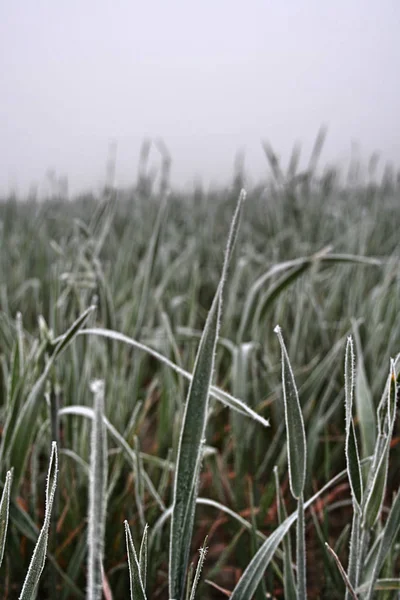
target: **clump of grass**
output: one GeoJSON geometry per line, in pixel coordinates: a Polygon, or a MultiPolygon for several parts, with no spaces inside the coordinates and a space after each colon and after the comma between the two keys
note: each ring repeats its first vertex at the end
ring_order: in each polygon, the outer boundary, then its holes
{"type": "MultiPolygon", "coordinates": [[[[263,597],[283,586],[285,597],[311,597],[317,584],[307,571],[317,559],[336,597],[372,598],[378,589],[390,594],[397,586],[399,511],[396,411],[399,381],[399,358],[393,360],[387,377],[388,358],[400,347],[399,331],[392,324],[399,310],[396,212],[393,203],[396,191],[356,187],[326,190],[327,182],[313,175],[319,152],[310,160],[310,174],[297,174],[298,151],[285,172],[269,146],[265,147],[276,177],[265,198],[265,189],[254,190],[235,208],[231,194],[185,198],[172,194],[160,205],[141,191],[134,201],[109,195],[99,204],[87,199],[66,205],[0,205],[4,233],[0,255],[0,344],[1,478],[3,490],[0,505],[0,558],[4,551],[5,598],[18,594],[29,567],[30,547],[42,540],[32,592],[44,597],[53,572],[52,586],[63,599],[97,597],[111,589],[114,597],[152,597],[155,593],[177,599],[212,598],[214,587],[205,584],[200,570],[213,572],[213,585],[231,591],[233,600],[263,597]],[[45,511],[46,534],[40,533],[42,460],[51,440],[56,438],[59,455],[58,504],[51,500],[56,537],[47,544],[49,512],[45,511]],[[326,517],[313,533],[307,510],[345,479],[349,482],[349,497],[342,498],[342,519],[326,517]],[[88,395],[91,380],[101,378],[108,393],[95,389],[95,408],[88,395]],[[310,555],[315,536],[327,542],[323,558],[310,555]],[[221,275],[221,258],[230,215],[234,214],[221,275]],[[28,258],[13,268],[12,247],[28,258]],[[286,344],[279,329],[277,345],[271,324],[284,324],[286,344]],[[195,549],[203,544],[196,570],[190,564],[195,549]],[[296,521],[296,554],[292,557],[292,528],[296,521]],[[51,569],[41,573],[46,552],[51,569]],[[240,243],[234,248],[241,213],[240,243]],[[29,506],[21,501],[33,489],[29,506]],[[277,492],[271,486],[274,471],[277,492]]],[[[326,515],[338,515],[334,505],[326,507],[326,515]]],[[[53,446],[51,488],[55,480],[53,446]]]]}

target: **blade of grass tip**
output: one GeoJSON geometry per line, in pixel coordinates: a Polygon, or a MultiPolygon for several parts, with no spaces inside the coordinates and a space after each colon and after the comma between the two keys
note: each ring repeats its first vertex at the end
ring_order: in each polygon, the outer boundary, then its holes
{"type": "Polygon", "coordinates": [[[19,599],[22,600],[30,600],[35,594],[40,577],[44,567],[47,550],[48,536],[50,524],[52,507],[57,484],[58,468],[58,462],[57,445],[53,441],[50,459],[46,489],[46,502],[44,522],[37,541],[19,599]]]}
{"type": "Polygon", "coordinates": [[[193,583],[191,590],[190,599],[188,600],[194,600],[196,591],[200,577],[201,572],[206,556],[208,548],[206,547],[207,539],[206,535],[203,545],[199,550],[200,556],[197,565],[193,583]]]}
{"type": "Polygon", "coordinates": [[[306,441],[304,423],[296,385],[286,348],[280,328],[278,324],[274,330],[278,337],[281,348],[282,356],[282,379],[286,429],[287,429],[288,460],[289,478],[291,492],[294,498],[299,499],[304,490],[306,471],[306,441]]]}
{"type": "Polygon", "coordinates": [[[88,527],[88,571],[87,596],[88,600],[100,600],[102,595],[102,566],[104,546],[107,487],[107,435],[103,419],[104,407],[104,381],[96,380],[91,383],[91,389],[94,394],[94,420],[92,425],[90,471],[89,504],[88,527]]]}
{"type": "Polygon", "coordinates": [[[222,308],[222,294],[228,266],[236,239],[240,220],[241,208],[246,195],[241,192],[230,229],[221,278],[210,310],[206,322],[197,352],[192,378],[184,411],[178,447],[174,485],[169,558],[169,590],[170,598],[180,599],[184,594],[194,520],[198,483],[208,408],[208,401],[214,366],[215,353],[219,330],[222,308]]]}
{"type": "Polygon", "coordinates": [[[377,556],[374,565],[367,595],[366,600],[372,600],[375,583],[387,555],[393,546],[394,543],[397,538],[400,527],[400,488],[393,503],[385,525],[377,556]]]}
{"type": "Polygon", "coordinates": [[[128,522],[125,520],[124,524],[125,528],[127,552],[128,556],[128,561],[130,581],[130,594],[131,600],[146,600],[146,596],[140,572],[140,567],[131,534],[128,522]]]}
{"type": "Polygon", "coordinates": [[[0,567],[3,559],[7,531],[9,518],[10,492],[12,480],[12,471],[7,471],[6,478],[2,495],[0,503],[0,567]]]}
{"type": "Polygon", "coordinates": [[[287,433],[289,482],[292,495],[298,500],[297,539],[296,549],[297,561],[297,595],[299,600],[305,599],[307,595],[306,586],[306,559],[305,536],[304,501],[303,495],[306,475],[306,441],[304,423],[296,385],[288,354],[279,325],[277,325],[274,330],[278,337],[282,354],[282,380],[285,414],[285,421],[287,433]]]}
{"type": "Polygon", "coordinates": [[[144,589],[146,588],[147,578],[147,564],[148,542],[148,526],[146,523],[144,530],[140,547],[139,556],[139,560],[140,572],[144,589]]]}
{"type": "Polygon", "coordinates": [[[348,577],[339,559],[339,558],[334,551],[329,545],[328,543],[324,543],[327,549],[330,553],[334,559],[348,591],[350,595],[350,597],[354,600],[358,600],[358,598],[353,587],[350,582],[348,577]]]}

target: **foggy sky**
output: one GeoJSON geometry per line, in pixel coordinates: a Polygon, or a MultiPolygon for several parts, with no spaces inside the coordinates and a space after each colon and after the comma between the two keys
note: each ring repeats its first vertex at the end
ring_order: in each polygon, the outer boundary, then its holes
{"type": "Polygon", "coordinates": [[[31,183],[43,183],[47,169],[52,167],[58,175],[68,175],[71,191],[102,185],[110,140],[118,141],[116,183],[123,186],[135,182],[140,143],[144,137],[162,137],[171,152],[173,181],[182,185],[200,176],[203,181],[228,182],[237,149],[245,149],[247,171],[255,178],[267,175],[267,166],[259,140],[267,138],[285,162],[295,141],[301,141],[306,160],[319,127],[327,123],[329,131],[321,162],[346,163],[353,140],[359,143],[361,155],[367,159],[373,151],[379,151],[383,160],[400,164],[399,108],[400,104],[400,54],[398,38],[400,29],[400,4],[398,0],[240,0],[113,0],[1,0],[0,5],[0,191],[5,194],[15,187],[24,194],[31,183]]]}

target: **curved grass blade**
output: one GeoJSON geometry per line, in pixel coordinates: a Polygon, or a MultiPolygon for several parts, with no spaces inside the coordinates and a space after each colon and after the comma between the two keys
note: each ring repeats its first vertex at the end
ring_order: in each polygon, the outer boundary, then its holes
{"type": "MultiPolygon", "coordinates": [[[[88,328],[79,332],[80,335],[96,335],[101,337],[108,338],[125,343],[140,350],[144,351],[172,369],[187,380],[192,381],[193,375],[178,366],[163,355],[152,348],[118,332],[100,328],[88,328]]],[[[215,386],[211,385],[210,390],[210,395],[232,409],[256,421],[265,427],[270,427],[270,422],[254,411],[242,401],[229,394],[223,390],[215,386]]]]}
{"type": "Polygon", "coordinates": [[[185,407],[178,447],[174,485],[169,558],[169,590],[170,598],[181,599],[184,593],[193,528],[198,484],[202,455],[210,389],[214,366],[215,353],[219,330],[222,308],[222,294],[228,266],[237,235],[244,193],[241,193],[231,225],[220,282],[207,318],[197,353],[191,382],[185,407]]]}
{"type": "Polygon", "coordinates": [[[12,481],[12,471],[7,471],[6,478],[2,495],[0,503],[0,567],[3,559],[7,531],[9,518],[10,494],[11,485],[12,481]]]}
{"type": "Polygon", "coordinates": [[[103,581],[102,568],[104,545],[107,489],[107,438],[106,429],[103,421],[104,407],[104,382],[99,380],[92,383],[91,388],[94,394],[94,419],[92,427],[91,446],[89,499],[88,530],[88,575],[87,596],[88,600],[100,600],[102,596],[103,581]]]}
{"type": "Polygon", "coordinates": [[[130,582],[130,594],[131,600],[146,600],[146,596],[142,579],[141,574],[140,566],[135,549],[132,538],[128,522],[125,520],[124,522],[126,538],[126,544],[127,548],[130,582]]]}
{"type": "Polygon", "coordinates": [[[44,522],[37,541],[20,596],[20,600],[30,600],[34,597],[40,577],[44,567],[46,557],[48,538],[51,516],[52,506],[57,485],[58,467],[58,461],[57,446],[53,441],[50,459],[46,489],[46,504],[44,522]]]}
{"type": "Polygon", "coordinates": [[[257,278],[251,287],[247,295],[238,331],[237,343],[244,341],[244,332],[249,329],[251,320],[253,320],[256,309],[258,296],[267,281],[279,273],[289,270],[289,274],[282,277],[271,291],[271,295],[267,294],[262,303],[270,304],[280,292],[317,262],[328,263],[361,264],[371,266],[380,266],[383,264],[380,259],[347,254],[327,254],[331,251],[331,247],[327,247],[308,257],[302,257],[273,265],[270,269],[257,278]]]}

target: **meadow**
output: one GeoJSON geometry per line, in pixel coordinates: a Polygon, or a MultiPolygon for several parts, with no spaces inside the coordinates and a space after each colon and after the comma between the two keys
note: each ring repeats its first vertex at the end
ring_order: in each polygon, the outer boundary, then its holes
{"type": "Polygon", "coordinates": [[[318,147],[306,172],[298,173],[296,151],[285,171],[267,147],[271,171],[268,181],[243,193],[240,175],[223,191],[168,192],[167,172],[159,183],[144,177],[132,191],[122,193],[110,187],[99,197],[89,195],[68,201],[58,196],[42,202],[6,198],[0,204],[0,485],[3,494],[0,509],[0,598],[125,599],[172,599],[353,598],[398,598],[400,587],[400,453],[397,402],[400,367],[400,184],[387,176],[378,183],[338,179],[333,169],[318,175],[315,169],[318,147]]]}

